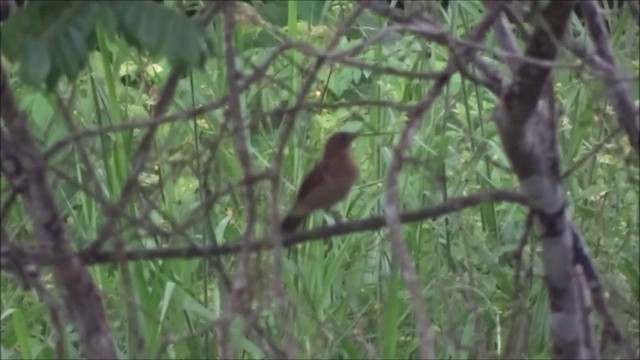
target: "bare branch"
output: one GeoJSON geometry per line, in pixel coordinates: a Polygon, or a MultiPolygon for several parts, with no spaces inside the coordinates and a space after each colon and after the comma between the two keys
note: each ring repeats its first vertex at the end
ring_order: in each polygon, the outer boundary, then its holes
{"type": "MultiPolygon", "coordinates": [[[[232,127],[234,144],[245,178],[250,177],[253,173],[251,157],[249,153],[249,146],[242,117],[240,103],[240,91],[238,83],[240,73],[235,64],[236,53],[234,43],[235,20],[234,15],[235,1],[230,1],[224,5],[224,35],[226,78],[229,89],[229,96],[227,113],[232,127]]],[[[230,345],[230,327],[234,314],[239,308],[239,304],[247,300],[243,299],[249,285],[248,273],[251,267],[249,252],[250,240],[254,235],[257,213],[254,189],[252,183],[247,183],[244,189],[247,209],[247,224],[241,239],[243,247],[241,255],[240,267],[231,289],[231,294],[220,320],[220,342],[223,358],[235,358],[230,345]]]]}
{"type": "MultiPolygon", "coordinates": [[[[553,352],[556,358],[565,359],[598,358],[598,353],[589,334],[585,329],[590,327],[586,302],[582,301],[582,283],[573,268],[573,252],[570,220],[566,212],[567,201],[561,178],[555,131],[557,126],[557,117],[550,82],[551,68],[525,62],[513,65],[518,67],[514,81],[506,90],[501,103],[493,114],[499,128],[503,144],[515,172],[519,179],[523,193],[527,195],[533,205],[534,213],[542,231],[543,258],[551,307],[553,352]]],[[[555,58],[559,41],[563,36],[568,19],[573,7],[572,1],[547,4],[525,52],[527,57],[551,61],[555,58]]],[[[516,51],[509,34],[502,23],[498,33],[502,46],[510,51],[516,51]]]]}
{"type": "Polygon", "coordinates": [[[609,41],[601,10],[596,0],[583,0],[578,3],[584,14],[591,37],[596,48],[596,52],[601,59],[609,65],[611,72],[605,76],[604,81],[613,104],[614,109],[617,114],[620,125],[626,130],[631,146],[635,149],[636,154],[640,155],[640,114],[638,108],[634,105],[628,88],[625,82],[614,80],[621,76],[616,64],[611,45],[609,41]]]}
{"type": "MultiPolygon", "coordinates": [[[[421,358],[435,359],[434,336],[430,326],[426,308],[423,303],[420,281],[415,270],[408,248],[401,230],[400,204],[398,186],[398,180],[402,167],[404,155],[410,146],[410,142],[424,114],[430,107],[448,82],[456,67],[473,54],[473,50],[467,47],[457,52],[455,48],[446,69],[422,101],[408,113],[408,120],[395,149],[387,180],[387,199],[385,207],[385,218],[389,228],[391,245],[396,265],[401,268],[403,277],[411,297],[419,340],[418,346],[421,358]]],[[[494,7],[467,37],[470,41],[477,41],[482,38],[501,12],[501,7],[494,7]]],[[[414,20],[415,27],[432,28],[428,22],[421,23],[414,20]]],[[[365,2],[366,5],[372,2],[365,2]]]]}
{"type": "Polygon", "coordinates": [[[67,258],[67,261],[53,265],[53,276],[61,291],[67,313],[81,339],[85,356],[92,359],[116,358],[116,352],[107,325],[101,297],[87,270],[77,256],[72,252],[68,237],[46,180],[45,172],[46,166],[45,158],[37,148],[27,124],[26,116],[17,106],[4,67],[0,65],[0,113],[11,137],[3,134],[2,149],[2,170],[12,185],[24,200],[33,220],[37,237],[44,252],[67,258]]]}
{"type": "MultiPolygon", "coordinates": [[[[495,190],[459,198],[452,198],[435,206],[400,214],[400,222],[405,223],[420,221],[427,219],[433,219],[487,202],[501,201],[517,203],[525,206],[529,202],[520,194],[516,192],[495,190]]],[[[164,248],[141,250],[129,250],[123,256],[123,261],[128,261],[175,258],[190,258],[208,256],[225,256],[239,253],[242,245],[237,243],[201,247],[195,246],[184,248],[164,248]]],[[[385,217],[379,216],[362,220],[347,222],[331,226],[289,235],[283,237],[283,247],[288,247],[302,243],[351,233],[381,229],[386,223],[385,217]]],[[[85,250],[79,254],[86,265],[114,262],[115,256],[113,252],[85,250]]],[[[270,238],[251,242],[250,251],[263,251],[273,248],[273,242],[270,238]]],[[[47,261],[43,259],[44,264],[53,261],[66,261],[56,257],[47,261]]]]}

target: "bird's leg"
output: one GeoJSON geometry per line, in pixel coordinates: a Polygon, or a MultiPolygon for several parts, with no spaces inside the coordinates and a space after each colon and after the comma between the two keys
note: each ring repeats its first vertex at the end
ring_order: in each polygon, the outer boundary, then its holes
{"type": "Polygon", "coordinates": [[[335,224],[339,224],[342,223],[342,217],[339,212],[330,208],[328,208],[324,210],[327,213],[334,219],[335,224]]]}
{"type": "MultiPolygon", "coordinates": [[[[342,221],[342,217],[339,212],[328,207],[324,209],[325,213],[326,213],[332,217],[333,219],[334,224],[340,224],[342,221]]],[[[326,246],[325,255],[326,256],[330,253],[333,248],[333,244],[331,241],[330,237],[323,239],[323,243],[324,242],[326,246]]]]}

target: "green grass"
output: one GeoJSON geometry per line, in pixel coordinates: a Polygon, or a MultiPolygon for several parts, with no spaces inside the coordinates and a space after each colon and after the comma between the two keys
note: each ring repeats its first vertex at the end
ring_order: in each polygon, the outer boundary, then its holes
{"type": "MultiPolygon", "coordinates": [[[[511,332],[528,330],[525,349],[527,358],[549,357],[548,304],[540,258],[533,254],[533,282],[522,295],[531,318],[526,326],[516,322],[513,268],[502,260],[516,246],[526,223],[526,210],[513,204],[487,204],[442,218],[404,225],[403,229],[420,278],[429,316],[437,335],[437,355],[441,358],[495,357],[504,350],[511,332]]],[[[290,325],[302,358],[369,358],[365,342],[382,358],[416,358],[417,346],[409,295],[392,259],[385,229],[332,238],[330,248],[322,241],[301,244],[283,260],[283,282],[289,297],[290,325]]],[[[197,332],[222,314],[229,296],[222,286],[212,259],[138,261],[123,266],[95,265],[89,270],[102,292],[112,334],[122,358],[191,358],[220,357],[216,331],[204,331],[163,348],[166,337],[197,332]],[[136,333],[144,340],[141,348],[134,346],[136,333]]],[[[418,209],[452,198],[491,189],[517,187],[490,116],[497,99],[476,85],[455,75],[443,94],[429,110],[414,140],[399,184],[403,210],[418,209]]],[[[638,162],[623,135],[610,143],[566,179],[573,219],[584,235],[600,273],[616,320],[637,350],[639,293],[638,162]]],[[[186,220],[203,199],[204,182],[215,191],[241,179],[242,171],[221,109],[199,117],[159,127],[149,166],[141,176],[142,189],[122,212],[133,218],[149,216],[157,227],[168,230],[186,220]]],[[[301,112],[283,160],[280,212],[285,213],[305,173],[312,167],[328,135],[345,124],[354,112],[363,116],[366,136],[355,142],[354,153],[362,168],[359,183],[338,208],[346,219],[364,219],[383,211],[384,185],[396,136],[404,125],[405,114],[380,106],[301,112]]],[[[78,183],[102,192],[107,200],[115,201],[130,170],[130,160],[145,129],[108,133],[82,142],[94,170],[88,171],[76,146],[67,147],[49,160],[76,183],[50,173],[49,178],[75,247],[87,246],[105,226],[104,212],[94,196],[78,190],[78,183]]],[[[117,125],[141,117],[157,97],[142,83],[136,88],[125,87],[118,81],[120,65],[130,61],[142,69],[154,63],[120,42],[100,34],[99,49],[112,52],[92,54],[88,70],[78,79],[74,118],[76,128],[117,125]]],[[[572,165],[616,128],[615,117],[600,80],[586,73],[559,70],[553,84],[564,114],[558,135],[564,170],[572,165]]],[[[260,81],[240,96],[256,170],[269,166],[279,140],[280,118],[269,114],[285,99],[290,105],[305,79],[299,69],[313,62],[293,49],[274,61],[267,74],[281,82],[260,81]]],[[[33,293],[23,291],[13,279],[3,275],[0,313],[1,359],[54,357],[54,339],[47,309],[33,293]]],[[[245,227],[246,206],[241,188],[220,198],[208,212],[182,234],[167,238],[136,230],[125,218],[118,225],[127,248],[171,247],[225,243],[238,239],[245,227]]],[[[325,97],[325,102],[361,99],[416,102],[427,92],[430,83],[340,66],[322,68],[307,100],[321,101],[317,94],[326,86],[341,94],[325,97]]],[[[367,47],[358,60],[423,72],[441,70],[447,60],[447,50],[405,35],[390,42],[367,47]]],[[[30,115],[32,130],[45,149],[70,133],[52,97],[14,82],[21,107],[30,115]]],[[[194,71],[180,82],[171,111],[181,111],[210,101],[227,91],[224,60],[221,55],[208,62],[205,69],[194,71]]],[[[269,255],[251,257],[258,268],[250,276],[255,298],[250,306],[275,344],[284,345],[284,323],[274,303],[269,255]]],[[[300,22],[305,2],[287,6],[286,28],[287,36],[322,47],[327,40],[317,34],[322,24],[334,29],[346,4],[327,6],[316,22],[300,22]]],[[[637,27],[626,14],[612,26],[612,42],[621,65],[630,75],[638,70],[637,27]]],[[[237,318],[231,325],[231,340],[235,353],[243,358],[265,358],[265,345],[237,318]]],[[[459,35],[468,31],[479,18],[480,3],[452,2],[445,17],[450,30],[459,35]]],[[[257,30],[248,25],[236,33],[243,67],[266,57],[271,48],[251,45],[257,30]]],[[[28,239],[32,227],[22,205],[13,207],[4,226],[15,238],[28,239]]],[[[256,187],[259,215],[258,238],[269,230],[267,205],[270,188],[264,182],[256,187]]],[[[155,61],[163,71],[144,75],[151,88],[161,87],[170,69],[165,61],[155,61]]],[[[383,26],[385,21],[366,13],[351,37],[352,41],[369,27],[383,26]]],[[[69,357],[79,357],[80,346],[69,325],[65,338],[69,357]]],[[[238,269],[238,259],[226,256],[220,264],[232,274],[238,269]]],[[[211,32],[218,54],[223,54],[221,26],[211,32]]],[[[310,229],[332,220],[318,213],[306,225],[310,229]]],[[[60,92],[67,95],[71,87],[62,83],[60,92]]],[[[42,282],[53,285],[46,271],[42,282]]],[[[8,185],[2,177],[3,199],[8,185]]]]}

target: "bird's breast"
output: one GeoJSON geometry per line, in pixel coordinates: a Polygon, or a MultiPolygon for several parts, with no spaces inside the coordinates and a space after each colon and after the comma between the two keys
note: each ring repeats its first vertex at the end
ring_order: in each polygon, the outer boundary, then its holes
{"type": "Polygon", "coordinates": [[[317,209],[328,208],[344,198],[356,181],[358,176],[358,168],[355,162],[349,157],[327,161],[323,161],[318,168],[322,178],[317,185],[312,188],[299,200],[291,211],[291,214],[302,216],[307,214],[317,209]]]}
{"type": "Polygon", "coordinates": [[[327,163],[325,169],[325,178],[329,186],[333,188],[342,196],[346,195],[357,179],[358,175],[358,168],[357,166],[351,157],[347,157],[339,161],[332,161],[327,163]]]}

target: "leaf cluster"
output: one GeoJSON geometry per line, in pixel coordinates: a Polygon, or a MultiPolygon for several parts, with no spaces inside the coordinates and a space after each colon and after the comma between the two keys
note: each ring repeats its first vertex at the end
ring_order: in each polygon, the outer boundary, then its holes
{"type": "Polygon", "coordinates": [[[129,44],[153,56],[166,57],[173,65],[188,67],[202,66],[211,48],[204,34],[196,23],[183,14],[169,7],[149,1],[118,1],[110,2],[88,1],[63,1],[42,1],[32,2],[18,11],[2,24],[0,35],[2,54],[10,61],[20,63],[20,76],[25,83],[37,87],[44,82],[48,89],[52,89],[63,75],[73,80],[87,63],[89,53],[97,47],[99,29],[112,36],[119,36],[129,44]]]}

